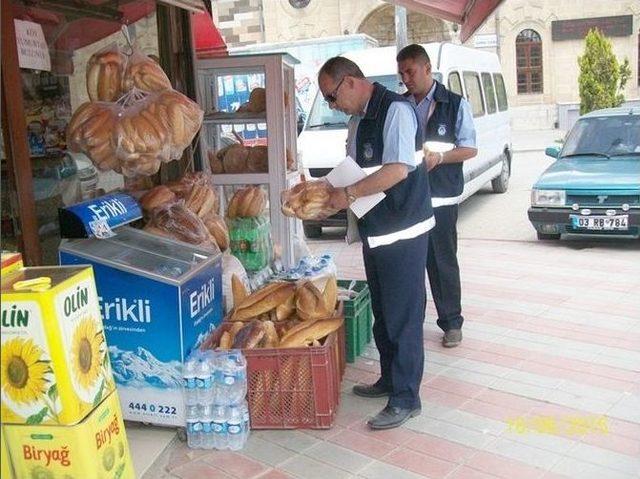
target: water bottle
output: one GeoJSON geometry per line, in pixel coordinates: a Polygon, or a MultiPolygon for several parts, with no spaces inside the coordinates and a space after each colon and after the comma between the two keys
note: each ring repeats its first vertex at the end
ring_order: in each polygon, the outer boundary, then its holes
{"type": "Polygon", "coordinates": [[[198,403],[202,405],[209,405],[213,403],[213,393],[212,374],[210,360],[205,356],[201,357],[196,371],[197,389],[197,395],[198,403]]]}
{"type": "Polygon", "coordinates": [[[243,424],[242,414],[239,406],[235,405],[232,405],[227,407],[227,421],[228,443],[228,448],[234,451],[242,449],[244,445],[242,430],[242,422],[243,424]]]}
{"type": "Polygon", "coordinates": [[[245,444],[249,437],[250,431],[250,415],[247,401],[246,400],[241,403],[240,407],[242,416],[242,424],[243,444],[245,444]]]}
{"type": "Polygon", "coordinates": [[[215,446],[215,436],[213,428],[213,405],[206,405],[202,407],[201,423],[202,421],[202,432],[201,447],[204,449],[213,449],[215,446]]]}
{"type": "Polygon", "coordinates": [[[186,406],[192,406],[197,405],[198,402],[196,377],[197,361],[194,356],[190,356],[184,364],[183,369],[183,387],[185,402],[186,406]]]}
{"type": "Polygon", "coordinates": [[[227,442],[226,407],[218,404],[213,407],[212,421],[212,425],[214,436],[214,448],[220,450],[226,449],[228,445],[227,442]]]}
{"type": "Polygon", "coordinates": [[[236,350],[228,353],[223,369],[224,382],[227,388],[227,405],[236,405],[244,400],[247,391],[246,374],[246,360],[240,351],[236,350]]]}
{"type": "Polygon", "coordinates": [[[202,445],[202,423],[197,419],[187,419],[186,427],[187,433],[187,443],[189,448],[200,448],[202,445]]]}

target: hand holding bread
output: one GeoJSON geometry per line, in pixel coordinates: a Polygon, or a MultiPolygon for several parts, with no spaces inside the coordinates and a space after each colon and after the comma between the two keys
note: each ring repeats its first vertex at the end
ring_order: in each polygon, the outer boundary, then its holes
{"type": "Polygon", "coordinates": [[[304,220],[309,220],[325,218],[338,212],[329,205],[331,187],[329,183],[323,180],[305,181],[299,183],[290,189],[281,193],[281,211],[287,216],[294,217],[304,220]]]}

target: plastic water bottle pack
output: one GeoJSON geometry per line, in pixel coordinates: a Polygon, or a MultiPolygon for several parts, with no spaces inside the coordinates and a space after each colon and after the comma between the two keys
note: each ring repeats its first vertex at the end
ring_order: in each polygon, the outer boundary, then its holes
{"type": "Polygon", "coordinates": [[[249,437],[250,425],[248,405],[245,399],[247,390],[246,360],[240,350],[231,350],[218,352],[208,351],[204,352],[198,351],[192,353],[183,365],[183,385],[186,414],[187,443],[190,448],[241,450],[249,437]]]}

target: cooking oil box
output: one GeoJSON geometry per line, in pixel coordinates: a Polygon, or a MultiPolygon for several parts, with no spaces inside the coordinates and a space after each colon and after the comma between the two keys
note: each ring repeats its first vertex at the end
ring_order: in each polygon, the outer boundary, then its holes
{"type": "Polygon", "coordinates": [[[115,388],[103,328],[92,268],[85,266],[67,267],[38,267],[21,269],[3,277],[1,292],[1,415],[3,424],[58,424],[67,425],[77,423],[83,419],[115,388]]]}
{"type": "Polygon", "coordinates": [[[112,391],[83,421],[75,425],[6,425],[4,431],[17,478],[68,479],[131,479],[135,477],[117,393],[112,391]]]}

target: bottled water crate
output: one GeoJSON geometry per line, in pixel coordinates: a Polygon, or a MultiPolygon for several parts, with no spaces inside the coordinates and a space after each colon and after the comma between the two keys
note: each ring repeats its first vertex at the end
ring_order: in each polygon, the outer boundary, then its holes
{"type": "Polygon", "coordinates": [[[329,335],[322,346],[280,349],[249,349],[243,351],[247,361],[248,402],[252,429],[326,429],[332,426],[338,406],[340,391],[340,384],[345,370],[344,326],[340,330],[329,335]]]}

